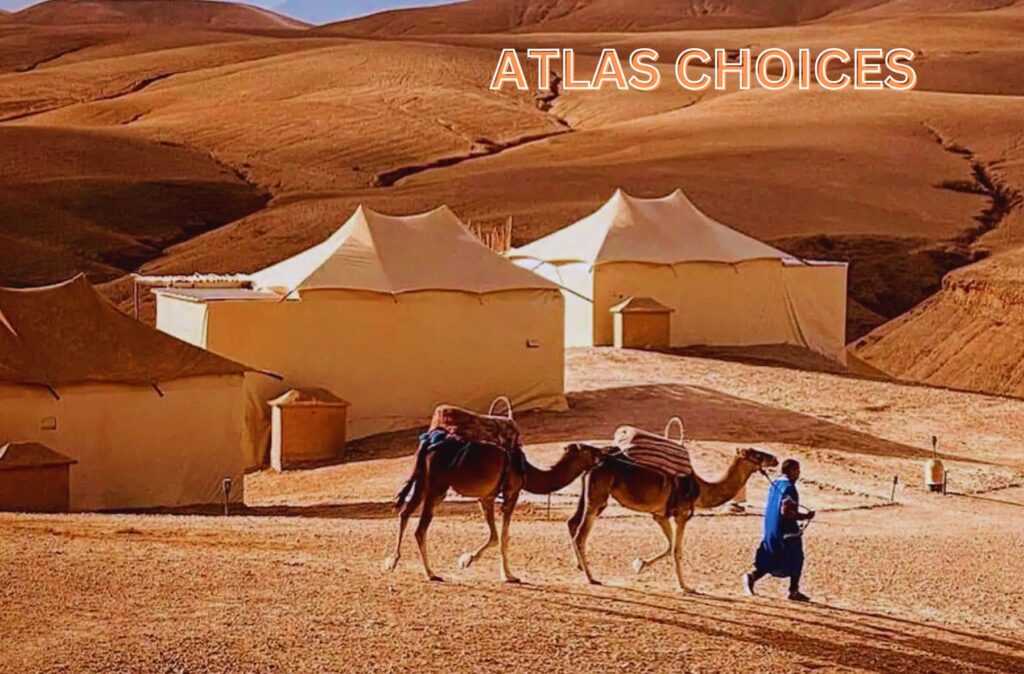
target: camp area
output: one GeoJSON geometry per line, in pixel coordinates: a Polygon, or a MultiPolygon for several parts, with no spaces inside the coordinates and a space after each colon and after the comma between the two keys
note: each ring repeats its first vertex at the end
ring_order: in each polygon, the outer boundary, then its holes
{"type": "Polygon", "coordinates": [[[556,282],[566,291],[566,343],[571,346],[600,346],[613,344],[613,307],[633,297],[649,297],[671,309],[669,345],[741,346],[787,344],[806,348],[840,362],[845,362],[847,263],[802,260],[746,235],[705,215],[678,189],[663,198],[636,198],[619,189],[595,212],[547,236],[510,251],[508,256],[520,265],[556,282]]]}

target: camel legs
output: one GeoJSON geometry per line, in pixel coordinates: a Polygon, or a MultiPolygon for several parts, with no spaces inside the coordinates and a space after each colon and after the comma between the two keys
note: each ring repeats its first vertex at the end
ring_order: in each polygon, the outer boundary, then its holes
{"type": "Polygon", "coordinates": [[[642,557],[635,558],[632,563],[632,568],[637,574],[641,573],[644,569],[672,553],[674,544],[672,526],[670,520],[662,515],[654,514],[653,518],[659,526],[665,537],[666,543],[665,549],[661,552],[646,558],[642,557]]]}
{"type": "Polygon", "coordinates": [[[500,540],[501,572],[501,580],[508,583],[520,583],[519,579],[511,573],[508,561],[508,549],[511,519],[519,497],[519,492],[505,494],[502,506],[502,526],[500,540]]]}
{"type": "Polygon", "coordinates": [[[576,510],[567,522],[570,538],[570,544],[576,564],[577,569],[582,571],[583,567],[575,541],[576,535],[585,516],[586,508],[586,477],[583,483],[576,510]]]}
{"type": "Polygon", "coordinates": [[[428,579],[432,581],[441,581],[443,579],[432,572],[429,564],[427,546],[427,532],[433,517],[433,510],[444,500],[447,489],[439,494],[431,494],[426,497],[415,534],[415,536],[419,549],[424,571],[428,579]]]}
{"type": "Polygon", "coordinates": [[[419,506],[423,498],[423,489],[418,481],[414,486],[410,499],[403,505],[400,512],[398,534],[393,554],[388,556],[383,562],[382,567],[384,571],[393,571],[396,567],[399,560],[405,530],[409,519],[419,506]]]}
{"type": "Polygon", "coordinates": [[[590,572],[588,563],[586,557],[586,545],[589,534],[596,520],[606,507],[603,505],[596,508],[588,505],[587,510],[573,540],[574,547],[580,567],[589,583],[596,585],[602,584],[594,578],[590,572]]]}
{"type": "Polygon", "coordinates": [[[672,549],[678,588],[681,592],[694,593],[695,591],[686,584],[683,578],[682,565],[682,553],[685,527],[689,519],[692,515],[692,511],[675,517],[675,528],[672,549]]]}
{"type": "Polygon", "coordinates": [[[590,584],[601,585],[590,573],[586,557],[586,542],[596,520],[606,508],[611,494],[612,485],[610,476],[603,473],[599,469],[588,474],[583,481],[583,489],[576,511],[568,522],[569,531],[578,567],[583,573],[590,584]]]}
{"type": "Polygon", "coordinates": [[[480,508],[488,527],[489,531],[488,539],[478,548],[474,551],[465,553],[458,559],[458,566],[463,569],[467,568],[477,561],[486,550],[498,543],[498,535],[495,524],[495,516],[494,509],[496,500],[492,497],[479,500],[480,508]]]}

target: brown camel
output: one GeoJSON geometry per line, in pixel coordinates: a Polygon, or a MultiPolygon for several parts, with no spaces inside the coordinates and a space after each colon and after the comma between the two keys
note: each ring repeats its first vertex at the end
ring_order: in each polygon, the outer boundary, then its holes
{"type": "Polygon", "coordinates": [[[681,591],[693,592],[683,581],[682,564],[682,546],[685,526],[696,508],[714,508],[733,499],[753,473],[778,465],[777,459],[772,455],[753,449],[736,449],[736,455],[723,478],[716,482],[706,482],[694,473],[695,488],[689,494],[673,497],[673,481],[659,472],[630,463],[614,455],[610,456],[584,478],[582,491],[577,509],[568,522],[569,530],[577,563],[591,584],[600,584],[590,573],[586,557],[586,541],[595,521],[607,505],[610,496],[623,506],[632,510],[651,514],[663,532],[667,545],[665,550],[646,558],[638,556],[633,563],[633,568],[638,574],[646,567],[671,554],[674,560],[678,586],[681,591]]]}
{"type": "Polygon", "coordinates": [[[428,560],[427,533],[436,507],[444,500],[449,488],[464,496],[477,498],[489,531],[487,540],[477,549],[462,555],[459,559],[459,568],[467,568],[498,541],[494,510],[497,497],[502,496],[502,527],[500,540],[501,578],[504,582],[515,583],[519,582],[509,569],[508,560],[509,524],[521,491],[540,494],[549,494],[568,485],[580,475],[595,466],[602,457],[601,450],[584,445],[574,444],[567,445],[558,461],[547,470],[537,468],[527,461],[525,455],[513,456],[496,446],[485,444],[472,444],[465,450],[465,443],[455,440],[446,440],[434,449],[418,452],[414,472],[397,497],[396,507],[400,509],[398,536],[394,551],[383,563],[384,570],[393,571],[399,560],[403,535],[409,518],[422,503],[422,510],[415,535],[425,573],[431,581],[443,580],[432,571],[428,560]],[[413,495],[406,502],[410,489],[413,495]]]}

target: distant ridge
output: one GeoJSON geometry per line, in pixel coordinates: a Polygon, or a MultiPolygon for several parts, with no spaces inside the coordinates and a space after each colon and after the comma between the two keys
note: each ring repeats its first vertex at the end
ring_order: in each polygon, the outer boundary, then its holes
{"type": "Polygon", "coordinates": [[[332,34],[396,37],[407,35],[518,32],[628,32],[728,28],[747,28],[792,25],[830,18],[842,19],[863,13],[873,18],[914,14],[933,14],[992,10],[1015,4],[1016,0],[771,0],[720,0],[713,2],[701,0],[622,0],[467,0],[451,4],[390,11],[321,26],[317,31],[332,34]]]}
{"type": "Polygon", "coordinates": [[[20,11],[8,18],[20,23],[58,26],[92,24],[139,24],[180,28],[253,31],[272,30],[301,30],[307,28],[308,24],[264,9],[244,4],[195,0],[49,0],[20,11]]]}

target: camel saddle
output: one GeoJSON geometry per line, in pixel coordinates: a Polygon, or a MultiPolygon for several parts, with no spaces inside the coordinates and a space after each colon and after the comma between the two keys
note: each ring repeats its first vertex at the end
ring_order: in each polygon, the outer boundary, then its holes
{"type": "Polygon", "coordinates": [[[443,429],[449,436],[464,442],[494,445],[510,453],[521,451],[521,433],[515,421],[509,417],[478,413],[451,405],[439,405],[434,411],[428,433],[437,429],[443,429]]]}
{"type": "Polygon", "coordinates": [[[641,466],[655,470],[671,478],[693,475],[693,471],[689,453],[682,440],[676,441],[665,436],[640,429],[632,426],[625,425],[619,427],[615,432],[613,440],[615,446],[622,451],[628,460],[641,466]]]}

